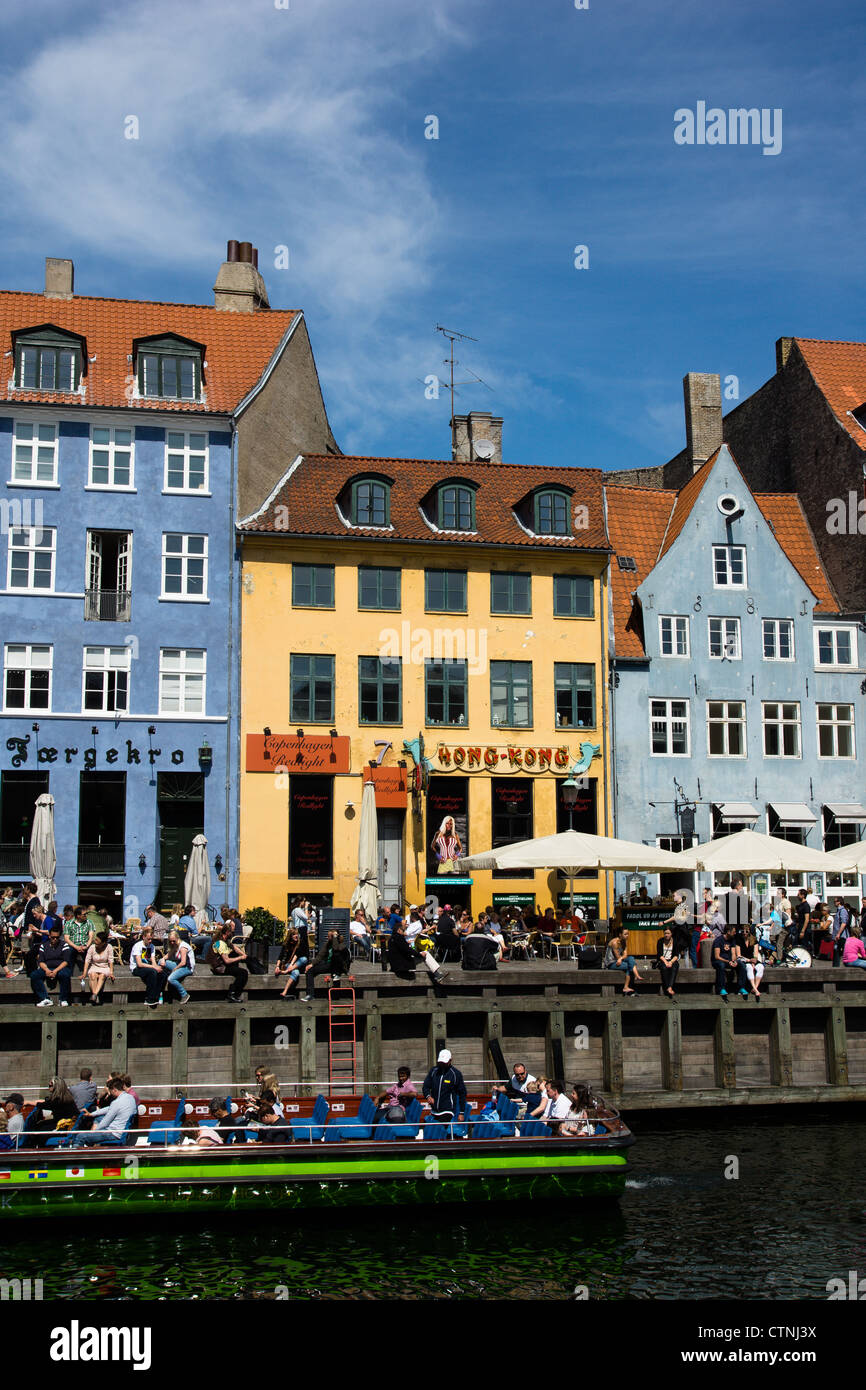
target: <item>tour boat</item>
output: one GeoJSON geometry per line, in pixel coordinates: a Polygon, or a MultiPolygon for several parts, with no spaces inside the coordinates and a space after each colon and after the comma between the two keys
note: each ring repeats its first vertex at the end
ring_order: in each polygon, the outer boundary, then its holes
{"type": "Polygon", "coordinates": [[[248,1130],[244,1139],[203,1147],[183,1142],[184,1113],[196,1126],[208,1123],[208,1101],[189,1099],[150,1101],[140,1106],[139,1128],[130,1130],[121,1146],[73,1147],[74,1135],[53,1136],[48,1147],[26,1149],[27,1130],[18,1149],[0,1151],[0,1217],[79,1217],[112,1210],[130,1215],[209,1210],[243,1212],[385,1204],[471,1203],[520,1198],[618,1198],[625,1187],[628,1149],[635,1139],[619,1115],[612,1111],[593,1126],[599,1133],[560,1137],[540,1120],[520,1120],[515,1102],[500,1101],[498,1119],[482,1120],[479,1111],[490,1096],[470,1096],[464,1111],[454,1125],[437,1125],[423,1118],[418,1101],[407,1108],[405,1123],[371,1125],[375,1108],[369,1097],[302,1098],[285,1102],[283,1126],[292,1129],[292,1143],[261,1142],[248,1130]]]}

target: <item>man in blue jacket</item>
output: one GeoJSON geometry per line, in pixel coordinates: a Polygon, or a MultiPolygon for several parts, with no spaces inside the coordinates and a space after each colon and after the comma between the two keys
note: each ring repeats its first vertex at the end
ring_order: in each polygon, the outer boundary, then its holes
{"type": "Polygon", "coordinates": [[[451,1122],[466,1103],[466,1088],[462,1073],[451,1065],[452,1053],[444,1048],[438,1055],[437,1063],[426,1076],[422,1085],[422,1095],[432,1108],[432,1120],[445,1123],[451,1122]]]}

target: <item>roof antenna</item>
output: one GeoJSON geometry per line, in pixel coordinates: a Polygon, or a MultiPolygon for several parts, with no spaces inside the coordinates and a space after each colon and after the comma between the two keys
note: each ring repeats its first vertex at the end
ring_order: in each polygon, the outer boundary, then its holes
{"type": "MultiPolygon", "coordinates": [[[[441,333],[450,343],[450,351],[449,358],[444,360],[446,365],[450,366],[450,409],[451,443],[452,461],[456,456],[456,436],[454,414],[454,399],[456,386],[473,384],[469,381],[455,383],[454,376],[454,366],[460,364],[458,359],[454,358],[454,346],[455,340],[472,341],[479,341],[470,335],[451,330],[437,324],[434,330],[441,333]]],[[[489,390],[493,389],[469,368],[465,368],[470,374],[473,380],[489,390]]]]}

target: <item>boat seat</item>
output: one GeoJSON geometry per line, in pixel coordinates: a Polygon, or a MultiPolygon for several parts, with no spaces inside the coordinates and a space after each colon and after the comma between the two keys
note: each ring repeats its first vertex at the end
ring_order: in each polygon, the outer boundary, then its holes
{"type": "Polygon", "coordinates": [[[165,1145],[179,1143],[181,1138],[181,1123],[185,1110],[186,1100],[182,1097],[178,1104],[173,1121],[169,1125],[162,1121],[156,1121],[150,1125],[147,1136],[147,1143],[165,1145]]]}
{"type": "Polygon", "coordinates": [[[519,1126],[519,1132],[522,1137],[539,1137],[546,1136],[550,1137],[551,1133],[548,1125],[542,1119],[529,1119],[522,1122],[519,1126]]]}
{"type": "Polygon", "coordinates": [[[320,1094],[316,1100],[313,1111],[312,1116],[307,1119],[289,1121],[294,1142],[314,1142],[321,1141],[324,1137],[325,1127],[329,1106],[326,1097],[320,1094]]]}
{"type": "Polygon", "coordinates": [[[424,1142],[438,1142],[447,1140],[449,1137],[449,1131],[452,1127],[440,1122],[426,1123],[423,1128],[424,1142]]]}

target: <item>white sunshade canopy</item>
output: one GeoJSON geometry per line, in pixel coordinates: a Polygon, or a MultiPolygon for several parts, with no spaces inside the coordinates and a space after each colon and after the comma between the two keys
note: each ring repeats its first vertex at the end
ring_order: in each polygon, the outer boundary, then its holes
{"type": "Polygon", "coordinates": [[[458,863],[461,871],[504,869],[557,869],[572,877],[586,870],[618,870],[677,871],[683,868],[681,856],[654,846],[610,837],[598,836],[569,830],[557,834],[512,844],[460,859],[458,863]]]}
{"type": "Polygon", "coordinates": [[[866,809],[858,803],[838,803],[834,804],[826,803],[826,809],[830,811],[839,824],[861,824],[866,822],[866,809]]]}
{"type": "Polygon", "coordinates": [[[722,821],[726,824],[749,822],[755,823],[759,818],[760,814],[758,809],[746,802],[724,802],[718,804],[722,821]]]}
{"type": "Polygon", "coordinates": [[[866,841],[860,841],[853,844],[846,845],[829,852],[829,856],[836,864],[837,871],[848,871],[866,874],[866,841]]]}
{"type": "Polygon", "coordinates": [[[777,816],[780,826],[796,828],[808,828],[815,824],[817,818],[807,805],[800,803],[769,803],[771,808],[777,816]]]}
{"type": "Polygon", "coordinates": [[[714,872],[739,871],[745,874],[776,871],[795,872],[839,872],[839,861],[831,855],[780,837],[774,837],[747,829],[693,847],[676,855],[680,868],[701,869],[714,872]]]}

